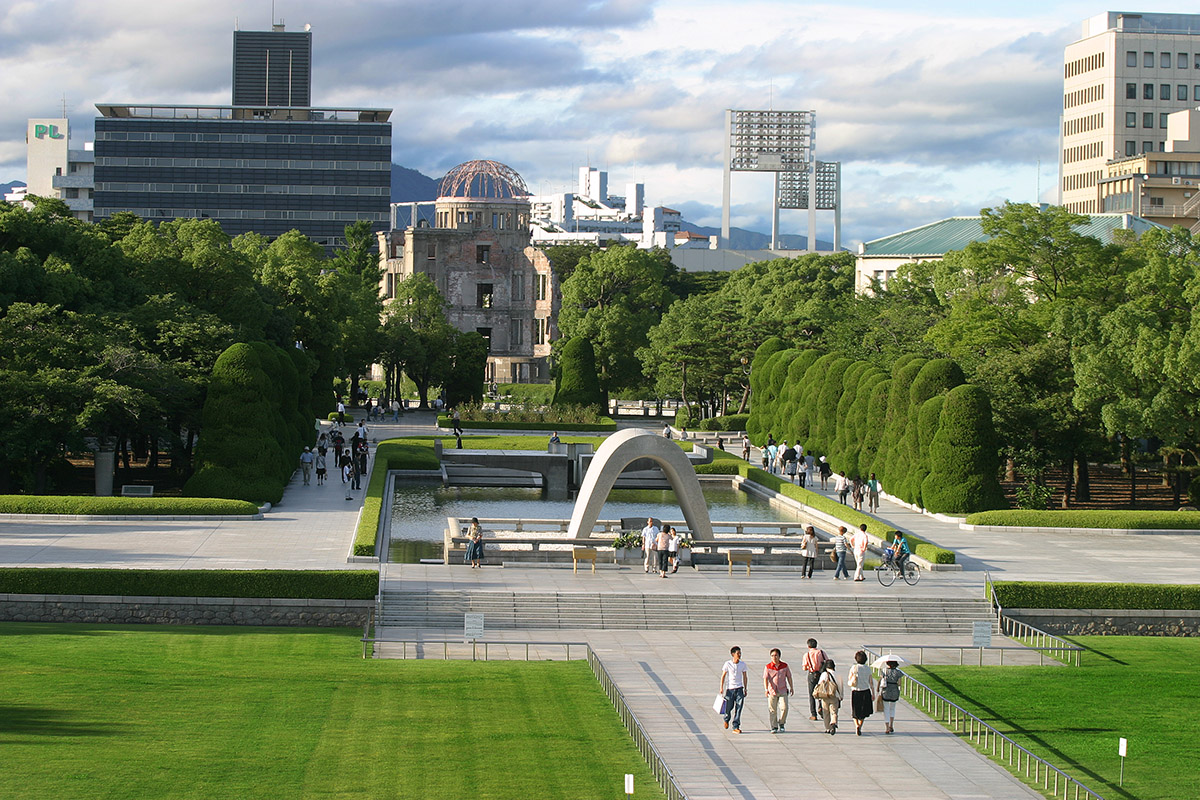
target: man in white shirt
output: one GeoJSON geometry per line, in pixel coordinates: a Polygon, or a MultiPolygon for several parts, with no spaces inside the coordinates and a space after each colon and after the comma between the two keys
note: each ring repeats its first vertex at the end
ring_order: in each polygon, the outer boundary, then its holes
{"type": "Polygon", "coordinates": [[[642,530],[642,544],[644,552],[644,570],[648,575],[651,570],[651,565],[656,557],[657,538],[659,534],[659,529],[655,524],[653,518],[648,518],[647,524],[642,530]]]}
{"type": "Polygon", "coordinates": [[[733,732],[740,735],[740,715],[744,704],[748,671],[747,665],[741,661],[741,647],[735,646],[730,649],[731,658],[724,663],[721,674],[719,692],[723,694],[725,699],[724,726],[728,730],[732,719],[733,732]]]}

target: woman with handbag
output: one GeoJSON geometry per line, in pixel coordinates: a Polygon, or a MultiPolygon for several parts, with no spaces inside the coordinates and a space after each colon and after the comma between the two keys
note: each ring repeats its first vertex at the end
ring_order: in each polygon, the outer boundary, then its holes
{"type": "Polygon", "coordinates": [[[861,736],[863,721],[873,713],[873,701],[874,689],[871,670],[867,663],[867,654],[861,650],[854,655],[855,663],[850,667],[845,684],[851,691],[851,709],[856,728],[856,735],[861,736]]]}
{"type": "Polygon", "coordinates": [[[903,674],[898,668],[898,662],[893,660],[885,661],[886,667],[881,676],[879,684],[880,696],[883,702],[883,710],[885,725],[885,734],[894,734],[894,722],[896,705],[900,697],[900,685],[903,674]]]}
{"type": "Polygon", "coordinates": [[[801,545],[803,549],[802,578],[812,578],[817,556],[817,544],[818,540],[813,526],[809,525],[805,527],[801,545]]]}
{"type": "Polygon", "coordinates": [[[843,690],[835,671],[836,665],[833,660],[826,658],[824,665],[825,670],[813,692],[814,697],[819,698],[826,733],[836,735],[838,720],[838,713],[843,697],[843,690]]]}

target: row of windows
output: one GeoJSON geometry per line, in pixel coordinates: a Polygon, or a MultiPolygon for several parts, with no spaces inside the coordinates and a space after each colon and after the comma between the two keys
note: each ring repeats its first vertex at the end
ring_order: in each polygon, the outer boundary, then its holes
{"type": "MultiPolygon", "coordinates": [[[[1174,95],[1174,100],[1185,102],[1189,100],[1189,84],[1176,84],[1174,95]]],[[[1172,84],[1158,84],[1158,100],[1172,100],[1172,84]]],[[[1142,88],[1142,99],[1149,100],[1155,100],[1155,83],[1143,83],[1142,88]]],[[[1136,83],[1128,82],[1126,86],[1126,99],[1138,99],[1138,87],[1136,83]]],[[[1200,102],[1200,84],[1192,86],[1194,99],[1200,102]]]]}
{"type": "Polygon", "coordinates": [[[126,192],[179,193],[265,194],[322,195],[372,196],[389,196],[391,187],[358,186],[323,186],[301,185],[211,184],[176,183],[144,183],[98,182],[95,189],[102,191],[126,192]]]}
{"type": "Polygon", "coordinates": [[[1155,152],[1156,148],[1159,152],[1165,151],[1165,142],[1157,142],[1157,148],[1154,141],[1143,141],[1139,150],[1138,142],[1131,140],[1125,140],[1125,156],[1134,156],[1140,154],[1155,152]]]}
{"type": "Polygon", "coordinates": [[[1102,52],[1097,54],[1078,59],[1065,65],[1065,77],[1069,78],[1104,66],[1104,53],[1102,52]]]}
{"type": "Polygon", "coordinates": [[[341,170],[391,171],[390,161],[354,161],[259,159],[197,158],[184,158],[96,157],[96,166],[167,167],[191,168],[268,169],[341,170]]]}
{"type": "Polygon", "coordinates": [[[96,141],[196,142],[215,143],[317,144],[344,145],[391,145],[391,136],[328,135],[301,135],[234,133],[195,133],[140,131],[114,131],[96,130],[96,141]]]}
{"type": "Polygon", "coordinates": [[[1070,191],[1095,186],[1101,177],[1101,171],[1091,171],[1074,175],[1068,175],[1063,178],[1063,191],[1070,191]]]}
{"type": "MultiPolygon", "coordinates": [[[[1177,53],[1175,57],[1176,69],[1187,69],[1190,61],[1195,69],[1200,69],[1200,53],[1194,54],[1189,60],[1189,53],[1177,53]]],[[[1140,65],[1146,68],[1154,68],[1156,64],[1155,51],[1143,51],[1140,65]]],[[[1159,52],[1157,60],[1157,67],[1165,69],[1172,67],[1172,54],[1168,52],[1159,52]]],[[[1126,53],[1126,67],[1139,67],[1138,51],[1131,50],[1126,53]]]]}
{"type": "MultiPolygon", "coordinates": [[[[1154,128],[1155,116],[1154,112],[1143,112],[1141,116],[1143,128],[1154,128]]],[[[1125,128],[1137,128],[1138,116],[1137,112],[1126,112],[1125,128]]],[[[1158,113],[1158,128],[1167,129],[1169,113],[1158,113]]]]}
{"type": "Polygon", "coordinates": [[[1064,121],[1064,136],[1070,136],[1102,128],[1104,124],[1104,114],[1100,112],[1075,119],[1064,121]]]}
{"type": "Polygon", "coordinates": [[[352,222],[362,220],[374,222],[388,222],[388,213],[341,211],[325,211],[205,208],[197,209],[135,208],[103,207],[103,215],[108,216],[121,212],[129,212],[146,219],[209,218],[222,219],[273,220],[326,220],[352,222]]]}
{"type": "Polygon", "coordinates": [[[1071,147],[1064,149],[1064,163],[1070,163],[1081,160],[1099,158],[1103,156],[1103,143],[1097,142],[1071,147]]]}
{"type": "Polygon", "coordinates": [[[1097,84],[1097,85],[1073,91],[1064,95],[1064,108],[1069,108],[1086,103],[1099,101],[1104,99],[1104,84],[1097,84]]]}

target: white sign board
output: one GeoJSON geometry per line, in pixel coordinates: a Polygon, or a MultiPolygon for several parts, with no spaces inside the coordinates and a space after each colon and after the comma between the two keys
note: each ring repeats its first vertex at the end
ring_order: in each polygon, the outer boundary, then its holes
{"type": "Polygon", "coordinates": [[[464,613],[464,639],[471,640],[482,638],[484,634],[484,613],[464,613]]]}
{"type": "Polygon", "coordinates": [[[1119,757],[1126,757],[1127,753],[1127,739],[1122,737],[1123,738],[1119,738],[1119,757]]]}
{"type": "Polygon", "coordinates": [[[634,792],[634,774],[625,774],[625,793],[628,795],[632,795],[634,792]]]}
{"type": "Polygon", "coordinates": [[[973,647],[980,648],[992,646],[992,621],[973,621],[973,647]]]}

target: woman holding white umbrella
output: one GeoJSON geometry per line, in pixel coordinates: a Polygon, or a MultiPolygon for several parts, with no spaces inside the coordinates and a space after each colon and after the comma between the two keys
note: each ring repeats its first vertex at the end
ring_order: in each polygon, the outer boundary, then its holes
{"type": "Polygon", "coordinates": [[[905,660],[895,654],[889,653],[876,660],[872,666],[878,669],[882,669],[879,685],[880,694],[883,702],[883,710],[886,734],[894,734],[894,722],[896,705],[900,698],[900,685],[904,674],[897,668],[905,660]]]}

